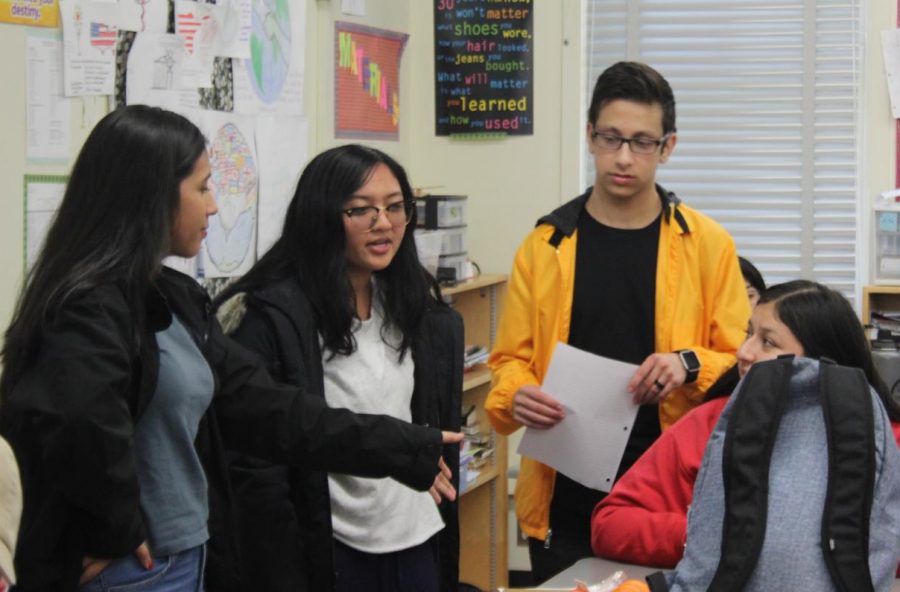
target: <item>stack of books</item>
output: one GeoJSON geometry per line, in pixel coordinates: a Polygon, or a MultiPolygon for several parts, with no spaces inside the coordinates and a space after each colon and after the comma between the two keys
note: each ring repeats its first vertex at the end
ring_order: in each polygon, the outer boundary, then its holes
{"type": "Polygon", "coordinates": [[[492,457],[494,452],[490,434],[482,431],[478,423],[474,406],[463,412],[463,423],[462,430],[464,438],[460,446],[460,464],[459,468],[460,478],[460,493],[464,492],[479,476],[492,457]]]}
{"type": "Polygon", "coordinates": [[[464,361],[464,370],[469,370],[478,364],[486,362],[489,356],[489,351],[484,346],[478,345],[466,345],[464,361]]]}
{"type": "Polygon", "coordinates": [[[891,312],[873,311],[871,314],[871,324],[874,329],[889,331],[892,337],[896,339],[900,337],[900,313],[896,312],[891,312]]]}

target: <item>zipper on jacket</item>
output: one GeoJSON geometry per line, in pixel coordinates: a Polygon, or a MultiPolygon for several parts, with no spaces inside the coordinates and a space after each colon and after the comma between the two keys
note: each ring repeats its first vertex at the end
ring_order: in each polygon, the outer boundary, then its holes
{"type": "Polygon", "coordinates": [[[544,543],[544,549],[548,549],[550,548],[552,533],[552,528],[548,528],[547,534],[544,543]]]}
{"type": "Polygon", "coordinates": [[[212,307],[211,302],[207,299],[204,306],[204,319],[202,337],[202,344],[206,344],[208,340],[210,333],[210,321],[212,313],[212,307]]]}

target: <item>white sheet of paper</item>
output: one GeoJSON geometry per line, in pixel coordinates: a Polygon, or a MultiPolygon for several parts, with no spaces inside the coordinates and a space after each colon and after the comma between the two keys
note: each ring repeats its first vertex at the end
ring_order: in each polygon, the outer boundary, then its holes
{"type": "Polygon", "coordinates": [[[50,182],[39,182],[29,181],[26,186],[26,269],[30,269],[39,253],[54,216],[62,200],[66,187],[64,183],[50,182]]]}
{"type": "Polygon", "coordinates": [[[245,59],[250,57],[250,41],[252,12],[251,8],[252,4],[251,0],[225,0],[217,3],[221,8],[219,42],[215,54],[220,56],[245,59]]]}
{"type": "Polygon", "coordinates": [[[366,16],[366,11],[365,0],[342,0],[342,11],[344,14],[363,17],[366,16]]]}
{"type": "Polygon", "coordinates": [[[202,87],[209,88],[213,86],[212,82],[213,62],[220,39],[221,29],[220,23],[222,12],[221,7],[211,4],[200,3],[193,0],[175,0],[175,34],[184,40],[184,50],[181,75],[177,83],[179,88],[185,89],[202,87]]]}
{"type": "Polygon", "coordinates": [[[234,95],[234,112],[253,115],[263,111],[275,111],[284,115],[300,116],[304,114],[303,93],[306,28],[307,0],[293,0],[280,6],[286,9],[277,11],[269,9],[269,2],[254,1],[251,22],[251,59],[232,60],[234,95]]]}
{"type": "Polygon", "coordinates": [[[63,33],[64,57],[64,96],[109,95],[114,93],[116,44],[117,32],[114,26],[91,20],[91,15],[97,11],[93,9],[94,4],[79,0],[60,0],[59,7],[63,33]]]}
{"type": "Polygon", "coordinates": [[[564,406],[566,418],[548,431],[527,428],[518,449],[519,454],[533,458],[552,467],[585,486],[606,492],[611,489],[638,411],[626,386],[638,367],[592,354],[559,342],[556,347],[542,387],[543,391],[553,396],[564,406]]]}
{"type": "Polygon", "coordinates": [[[185,53],[183,39],[173,34],[137,33],[128,56],[126,84],[126,104],[143,104],[162,107],[181,113],[193,109],[199,108],[199,95],[196,89],[179,89],[178,84],[182,71],[182,64],[185,53]]]}
{"type": "Polygon", "coordinates": [[[882,43],[886,75],[890,99],[892,114],[894,118],[900,118],[900,29],[886,30],[882,32],[882,43]]]}
{"type": "Polygon", "coordinates": [[[50,31],[34,28],[28,28],[26,39],[27,130],[26,158],[30,162],[68,162],[70,157],[72,100],[63,96],[62,87],[63,78],[62,69],[62,38],[58,31],[50,31]]]}
{"type": "Polygon", "coordinates": [[[187,115],[201,130],[207,139],[211,171],[210,185],[219,211],[209,218],[208,232],[198,262],[205,278],[242,276],[256,261],[259,177],[259,170],[255,136],[256,119],[236,114],[209,110],[198,110],[187,115]]]}
{"type": "Polygon", "coordinates": [[[120,0],[115,10],[110,9],[110,19],[114,19],[118,29],[139,32],[146,32],[165,33],[168,21],[168,0],[120,0]]]}
{"type": "Polygon", "coordinates": [[[264,112],[257,118],[256,137],[256,144],[259,157],[259,189],[257,257],[261,257],[281,234],[283,228],[286,209],[294,194],[297,182],[309,156],[309,123],[307,118],[282,116],[278,117],[273,114],[264,112]]]}

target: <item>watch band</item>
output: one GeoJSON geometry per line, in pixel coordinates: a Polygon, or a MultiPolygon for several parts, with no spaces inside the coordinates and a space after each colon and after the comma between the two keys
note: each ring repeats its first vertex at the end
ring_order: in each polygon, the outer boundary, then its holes
{"type": "Polygon", "coordinates": [[[689,349],[684,349],[673,352],[679,355],[678,356],[686,372],[685,384],[693,383],[698,377],[701,365],[698,357],[695,352],[689,349]]]}

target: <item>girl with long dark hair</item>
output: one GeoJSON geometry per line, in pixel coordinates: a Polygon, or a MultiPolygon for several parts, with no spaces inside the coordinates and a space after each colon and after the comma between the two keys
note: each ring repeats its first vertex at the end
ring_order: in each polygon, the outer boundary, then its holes
{"type": "Polygon", "coordinates": [[[213,590],[258,589],[253,582],[241,580],[238,568],[239,542],[230,523],[233,513],[223,445],[281,463],[377,477],[390,476],[413,487],[452,497],[456,495],[439,463],[442,441],[457,441],[459,436],[381,416],[360,415],[327,407],[323,401],[272,381],[256,357],[222,335],[206,294],[193,279],[161,266],[165,255],[196,256],[216,206],[209,187],[210,169],[204,138],[195,125],[179,115],[147,106],[128,106],[106,115],[91,132],[73,167],[65,195],[37,262],[28,276],[3,345],[3,374],[0,380],[0,431],[12,446],[20,466],[25,500],[16,560],[17,590],[105,590],[125,585],[130,590],[199,591],[206,585],[213,590]]]}
{"type": "MultiPolygon", "coordinates": [[[[701,405],[663,433],[660,438],[616,484],[608,497],[595,508],[592,520],[592,546],[597,555],[621,561],[658,567],[673,567],[682,557],[686,538],[687,510],[692,501],[694,485],[708,439],[729,398],[720,397],[701,405]]],[[[747,338],[737,352],[739,374],[742,378],[754,363],[773,359],[784,353],[816,359],[828,358],[840,365],[861,368],[886,411],[896,440],[900,443],[900,410],[875,370],[865,332],[851,305],[840,293],[815,282],[798,280],[771,286],[764,291],[752,314],[747,338]]]]}
{"type": "MultiPolygon", "coordinates": [[[[435,282],[419,263],[410,227],[415,225],[413,194],[403,168],[386,154],[358,144],[329,149],[314,158],[304,170],[288,210],[282,235],[267,254],[221,298],[220,319],[235,339],[263,355],[275,376],[333,405],[360,411],[387,413],[402,420],[459,429],[463,345],[461,317],[441,301],[435,282]]],[[[427,497],[395,482],[267,465],[243,456],[231,462],[232,475],[238,486],[243,539],[253,542],[254,552],[244,555],[243,569],[268,590],[456,590],[458,552],[457,508],[453,500],[427,497]],[[277,524],[280,536],[272,537],[277,524]]],[[[446,446],[444,459],[456,474],[458,447],[446,446]]]]}

